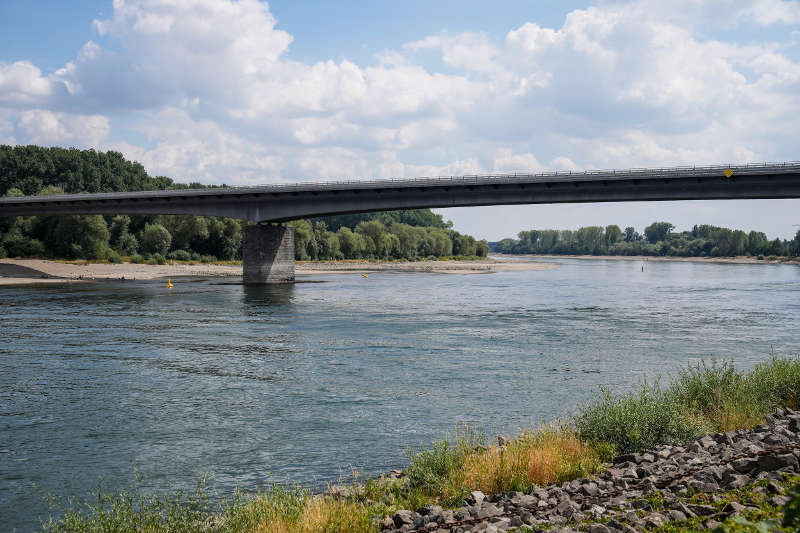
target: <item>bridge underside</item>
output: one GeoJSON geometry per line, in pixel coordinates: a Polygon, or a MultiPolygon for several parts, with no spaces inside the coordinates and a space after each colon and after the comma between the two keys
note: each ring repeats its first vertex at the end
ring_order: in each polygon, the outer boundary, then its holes
{"type": "Polygon", "coordinates": [[[611,178],[505,182],[498,180],[488,183],[440,182],[415,186],[406,181],[395,187],[388,185],[377,187],[354,183],[349,186],[321,189],[297,187],[279,191],[238,189],[162,191],[150,193],[126,193],[1,199],[0,215],[117,214],[141,215],[154,214],[221,216],[260,222],[280,222],[309,217],[384,210],[495,205],[645,201],[800,198],[800,172],[790,173],[740,175],[727,179],[723,176],[705,176],[629,179],[611,178]]]}
{"type": "MultiPolygon", "coordinates": [[[[219,216],[243,219],[255,222],[283,222],[295,219],[337,214],[404,209],[494,205],[645,201],[800,198],[800,162],[732,167],[712,167],[589,172],[566,175],[562,174],[484,176],[388,181],[285,185],[240,188],[200,189],[9,198],[0,198],[0,216],[99,214],[123,214],[136,215],[159,214],[219,216]]],[[[260,224],[246,228],[244,247],[244,279],[246,283],[282,283],[294,280],[294,232],[289,227],[260,224]]]]}

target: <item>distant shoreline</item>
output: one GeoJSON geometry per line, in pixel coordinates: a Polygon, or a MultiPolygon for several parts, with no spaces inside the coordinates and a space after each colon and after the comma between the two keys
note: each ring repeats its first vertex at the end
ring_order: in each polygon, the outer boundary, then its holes
{"type": "Polygon", "coordinates": [[[773,260],[759,260],[755,257],[749,256],[723,257],[686,257],[664,256],[633,256],[611,255],[562,255],[544,254],[540,255],[536,254],[507,254],[491,253],[492,257],[497,257],[503,259],[520,258],[565,259],[596,260],[623,260],[647,262],[690,262],[724,264],[779,264],[800,265],[800,259],[795,258],[788,260],[779,259],[773,260]]]}
{"type": "MultiPolygon", "coordinates": [[[[159,265],[124,263],[91,263],[33,259],[2,259],[0,263],[0,285],[60,284],[102,280],[145,280],[184,277],[242,277],[242,267],[238,264],[175,263],[159,265]]],[[[347,261],[296,262],[296,276],[336,274],[366,274],[378,272],[413,272],[451,274],[485,274],[503,271],[531,271],[558,268],[556,264],[487,259],[474,261],[411,261],[389,262],[347,261]]]]}

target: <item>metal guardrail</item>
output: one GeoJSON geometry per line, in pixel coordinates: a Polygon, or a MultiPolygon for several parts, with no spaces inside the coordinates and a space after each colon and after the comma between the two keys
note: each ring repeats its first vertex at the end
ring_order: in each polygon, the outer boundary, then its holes
{"type": "Polygon", "coordinates": [[[88,193],[0,198],[0,205],[19,203],[125,199],[142,198],[222,196],[265,193],[265,194],[354,189],[379,189],[529,183],[641,179],[657,179],[691,177],[725,177],[725,171],[729,169],[733,172],[732,177],[741,175],[800,173],[800,161],[735,165],[689,166],[654,168],[636,168],[621,170],[554,171],[529,174],[520,173],[422,177],[403,179],[373,180],[351,180],[316,182],[305,182],[251,186],[235,186],[231,187],[103,193],[88,193]]]}

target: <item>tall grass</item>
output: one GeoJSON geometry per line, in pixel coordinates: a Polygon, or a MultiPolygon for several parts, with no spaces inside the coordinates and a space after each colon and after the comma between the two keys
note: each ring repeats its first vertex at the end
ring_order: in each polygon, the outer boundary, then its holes
{"type": "Polygon", "coordinates": [[[573,419],[576,430],[582,439],[592,441],[604,441],[614,446],[619,453],[629,452],[667,442],[683,442],[712,431],[727,431],[751,427],[762,422],[767,414],[779,407],[797,408],[800,397],[800,358],[779,358],[773,355],[770,359],[758,364],[750,373],[737,370],[731,362],[710,361],[688,366],[666,387],[644,383],[631,393],[615,394],[602,390],[592,401],[581,407],[573,419]]]}

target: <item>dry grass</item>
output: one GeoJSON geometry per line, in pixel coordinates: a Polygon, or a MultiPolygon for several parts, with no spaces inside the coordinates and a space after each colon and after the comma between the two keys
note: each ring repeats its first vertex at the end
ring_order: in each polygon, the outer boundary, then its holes
{"type": "Polygon", "coordinates": [[[552,425],[545,425],[536,430],[528,430],[510,441],[503,447],[491,447],[487,451],[468,455],[462,468],[463,482],[466,487],[480,490],[488,494],[514,490],[525,490],[534,485],[542,485],[574,478],[596,472],[600,466],[600,462],[594,452],[569,429],[552,425]]]}
{"type": "Polygon", "coordinates": [[[361,533],[374,530],[363,507],[351,502],[336,500],[332,498],[313,497],[309,496],[300,509],[288,512],[284,509],[276,509],[268,502],[264,500],[252,502],[254,510],[261,518],[250,531],[254,533],[320,533],[324,532],[361,533]]]}

